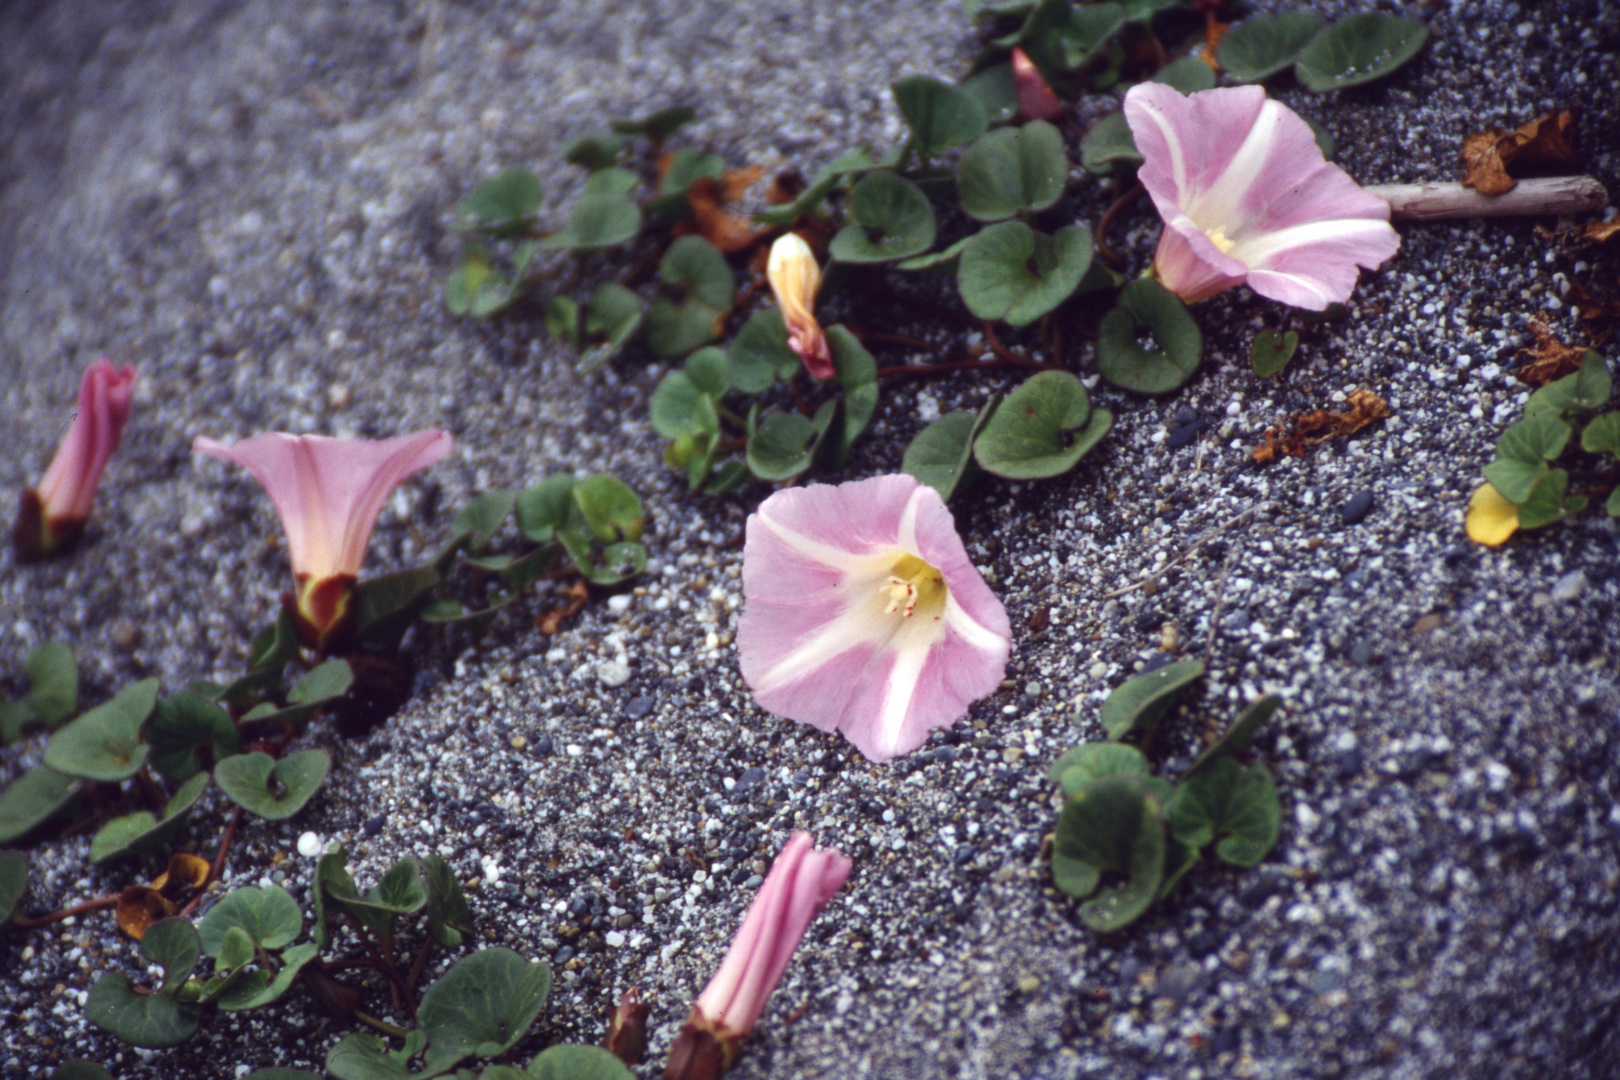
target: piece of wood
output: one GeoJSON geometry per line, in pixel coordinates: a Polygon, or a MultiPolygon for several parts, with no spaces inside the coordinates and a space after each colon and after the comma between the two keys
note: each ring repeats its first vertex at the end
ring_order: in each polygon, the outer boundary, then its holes
{"type": "Polygon", "coordinates": [[[1608,205],[1608,192],[1596,178],[1586,176],[1522,179],[1507,193],[1488,197],[1459,183],[1444,182],[1369,186],[1364,189],[1390,203],[1392,220],[1437,220],[1505,216],[1565,216],[1599,211],[1608,205]]]}

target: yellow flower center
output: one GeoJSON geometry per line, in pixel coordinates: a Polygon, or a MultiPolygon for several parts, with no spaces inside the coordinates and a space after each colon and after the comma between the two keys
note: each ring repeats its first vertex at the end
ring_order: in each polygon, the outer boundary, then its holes
{"type": "Polygon", "coordinates": [[[905,553],[890,568],[887,582],[879,587],[878,592],[888,595],[888,603],[883,614],[900,613],[904,619],[919,615],[935,621],[942,617],[948,590],[938,569],[916,556],[905,553]]]}
{"type": "Polygon", "coordinates": [[[1224,224],[1212,230],[1205,230],[1206,234],[1222,253],[1230,253],[1236,242],[1226,236],[1224,224]]]}

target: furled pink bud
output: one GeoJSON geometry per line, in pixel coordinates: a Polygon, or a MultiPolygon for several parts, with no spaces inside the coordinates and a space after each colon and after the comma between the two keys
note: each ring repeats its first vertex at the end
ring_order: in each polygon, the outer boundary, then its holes
{"type": "Polygon", "coordinates": [[[37,558],[65,550],[73,545],[87,520],[101,474],[116,449],[129,416],[137,368],[120,368],[104,357],[88,367],[81,381],[78,408],[69,428],[38,487],[23,492],[13,540],[21,559],[37,558]]]}
{"type": "Polygon", "coordinates": [[[304,643],[323,652],[338,644],[347,628],[351,594],[377,517],[386,499],[406,478],[446,457],[453,443],[449,433],[430,429],[384,440],[357,440],[269,433],[246,439],[228,447],[204,436],[194,439],[193,451],[246,467],[269,495],[283,524],[297,592],[289,602],[304,643]]]}
{"type": "Polygon", "coordinates": [[[603,1042],[603,1047],[628,1066],[633,1067],[641,1063],[645,1055],[647,1037],[646,1026],[651,1007],[641,1001],[638,987],[631,987],[621,998],[611,1017],[608,1031],[603,1042]]]}
{"type": "Polygon", "coordinates": [[[1053,121],[1063,113],[1065,107],[1032,60],[1020,48],[1013,48],[1011,58],[1015,87],[1021,112],[1027,120],[1053,121]]]}
{"type": "Polygon", "coordinates": [[[827,380],[835,377],[836,371],[825,336],[812,313],[821,275],[820,268],[808,244],[795,233],[786,233],[775,241],[769,254],[767,276],[782,312],[789,335],[789,346],[801,358],[807,371],[816,379],[827,380]]]}
{"type": "Polygon", "coordinates": [[[718,972],[695,1004],[671,1050],[666,1069],[666,1080],[714,1080],[733,1062],[743,1039],[752,1029],[810,923],[847,879],[852,864],[837,849],[815,850],[809,833],[795,832],[774,863],[748,911],[718,972]]]}

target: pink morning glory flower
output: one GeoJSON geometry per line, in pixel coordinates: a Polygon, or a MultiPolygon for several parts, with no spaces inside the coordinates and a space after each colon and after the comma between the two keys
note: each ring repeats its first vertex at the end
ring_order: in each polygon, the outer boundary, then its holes
{"type": "Polygon", "coordinates": [[[820,268],[808,244],[795,233],[785,233],[774,242],[768,256],[767,277],[781,310],[789,335],[789,346],[802,360],[807,371],[816,379],[827,380],[835,377],[836,371],[824,333],[814,316],[813,308],[821,277],[820,268]]]}
{"type": "Polygon", "coordinates": [[[1038,68],[1022,49],[1014,48],[1010,54],[1015,88],[1021,113],[1026,119],[1033,120],[1053,121],[1063,114],[1064,106],[1038,68]]]}
{"type": "Polygon", "coordinates": [[[815,850],[809,832],[795,832],[774,862],[716,974],[698,1000],[671,1049],[666,1070],[666,1080],[713,1080],[731,1064],[744,1037],[751,1031],[812,921],[845,882],[851,869],[850,860],[835,849],[815,850]]]}
{"type": "Polygon", "coordinates": [[[267,433],[226,446],[206,437],[195,438],[193,451],[246,467],[269,495],[283,524],[297,592],[290,605],[306,643],[323,651],[333,644],[345,626],[352,590],[365,556],[369,538],[385,500],[406,478],[446,457],[453,443],[450,434],[432,429],[382,440],[359,440],[267,433]]]}
{"type": "Polygon", "coordinates": [[[1186,96],[1165,85],[1143,82],[1126,93],[1124,113],[1144,162],[1137,175],[1166,223],[1154,264],[1160,282],[1187,302],[1197,302],[1244,282],[1260,295],[1299,308],[1319,311],[1348,299],[1361,267],[1374,270],[1395,253],[1401,240],[1388,222],[1391,210],[1385,201],[1361,189],[1343,170],[1325,160],[1307,123],[1256,86],[1213,89],[1186,96]]]}
{"type": "Polygon", "coordinates": [[[118,367],[105,357],[90,365],[81,379],[78,408],[38,488],[24,491],[13,538],[20,558],[34,558],[65,550],[76,540],[88,518],[102,472],[117,447],[129,416],[138,370],[134,367],[118,367]]]}
{"type": "Polygon", "coordinates": [[[747,521],[742,577],[747,605],[736,633],[741,671],[759,703],[769,711],[830,731],[841,731],[869,760],[888,760],[921,746],[931,729],[956,721],[972,702],[998,688],[1011,649],[1008,615],[970,561],[939,493],[908,475],[899,474],[840,484],[784,489],[769,497],[747,521]]]}

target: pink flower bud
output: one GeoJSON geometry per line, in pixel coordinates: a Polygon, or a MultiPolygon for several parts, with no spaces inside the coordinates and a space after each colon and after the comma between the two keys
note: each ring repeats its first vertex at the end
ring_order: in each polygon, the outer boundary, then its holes
{"type": "Polygon", "coordinates": [[[747,913],[718,972],[698,1000],[671,1050],[665,1080],[714,1080],[732,1063],[743,1038],[751,1031],[813,919],[846,881],[852,864],[837,849],[814,850],[812,836],[802,831],[794,833],[773,865],[747,913]]]}
{"type": "Polygon", "coordinates": [[[116,449],[129,416],[137,368],[119,368],[104,357],[88,367],[81,381],[78,409],[52,461],[37,488],[24,492],[13,539],[20,557],[26,559],[50,554],[70,547],[87,521],[101,474],[116,449]]]}
{"type": "Polygon", "coordinates": [[[820,269],[808,244],[795,233],[786,233],[775,241],[769,254],[767,276],[781,309],[788,332],[790,348],[801,358],[807,371],[816,379],[827,380],[835,377],[836,371],[825,336],[812,313],[821,275],[820,269]]]}
{"type": "Polygon", "coordinates": [[[1021,49],[1013,48],[1011,58],[1015,87],[1019,103],[1020,110],[1026,119],[1032,120],[1053,121],[1063,113],[1064,105],[1053,90],[1037,67],[1021,49]]]}
{"type": "Polygon", "coordinates": [[[270,433],[243,440],[229,447],[205,437],[195,438],[192,450],[246,467],[269,495],[283,524],[297,589],[291,607],[305,643],[323,651],[332,646],[346,625],[352,588],[362,565],[371,531],[386,499],[406,478],[446,457],[453,443],[449,433],[430,429],[384,440],[355,440],[270,433]]]}

